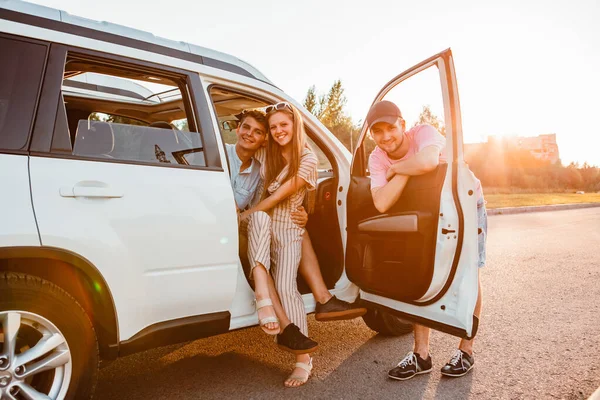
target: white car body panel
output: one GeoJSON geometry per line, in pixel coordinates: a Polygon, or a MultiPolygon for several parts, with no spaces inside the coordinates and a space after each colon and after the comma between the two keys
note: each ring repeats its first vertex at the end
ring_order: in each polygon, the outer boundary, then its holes
{"type": "Polygon", "coordinates": [[[120,340],[125,340],[149,325],[168,320],[229,310],[236,287],[238,271],[238,243],[236,214],[229,178],[225,172],[146,166],[104,162],[31,157],[31,177],[38,224],[43,245],[70,250],[90,260],[103,275],[114,298],[119,324],[120,340]],[[64,197],[58,193],[85,181],[106,183],[110,189],[124,194],[119,198],[64,197]]]}
{"type": "Polygon", "coordinates": [[[40,242],[32,205],[29,182],[28,156],[24,155],[20,155],[0,154],[0,182],[2,182],[2,194],[0,198],[0,239],[0,247],[25,246],[40,246],[40,242]]]}

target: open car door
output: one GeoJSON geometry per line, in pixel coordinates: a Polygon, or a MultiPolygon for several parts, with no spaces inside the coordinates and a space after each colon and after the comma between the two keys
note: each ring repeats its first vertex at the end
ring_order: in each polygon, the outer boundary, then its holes
{"type": "MultiPolygon", "coordinates": [[[[446,162],[439,165],[435,171],[410,178],[398,202],[386,214],[381,214],[373,205],[368,168],[368,138],[367,125],[363,126],[351,168],[352,174],[348,197],[346,268],[349,279],[361,288],[360,297],[367,306],[382,309],[405,319],[464,338],[475,337],[478,321],[473,315],[478,294],[477,181],[463,160],[463,142],[459,101],[452,54],[448,49],[420,63],[394,78],[380,92],[373,102],[390,99],[388,95],[392,89],[399,88],[409,80],[427,71],[440,98],[440,111],[445,123],[446,149],[446,162]]],[[[411,102],[413,97],[410,90],[403,93],[405,102],[411,102]]],[[[405,118],[403,105],[397,103],[405,118]]]]}

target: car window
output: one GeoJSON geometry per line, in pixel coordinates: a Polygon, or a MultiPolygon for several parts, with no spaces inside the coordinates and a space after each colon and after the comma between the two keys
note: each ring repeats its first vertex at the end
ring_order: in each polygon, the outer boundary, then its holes
{"type": "Polygon", "coordinates": [[[312,149],[317,157],[318,161],[317,167],[319,171],[319,175],[321,176],[333,171],[331,163],[322,149],[307,135],[307,140],[312,149]]]}
{"type": "Polygon", "coordinates": [[[177,128],[178,130],[186,132],[189,132],[189,126],[187,120],[188,119],[182,118],[184,119],[179,119],[171,121],[171,124],[177,128]]]}
{"type": "Polygon", "coordinates": [[[118,115],[114,115],[101,112],[93,112],[88,116],[88,120],[93,121],[101,121],[113,123],[120,123],[130,125],[147,126],[150,125],[146,122],[138,120],[128,117],[118,115]]]}
{"type": "Polygon", "coordinates": [[[161,165],[181,165],[205,167],[206,163],[200,132],[190,123],[191,107],[183,100],[189,96],[182,96],[187,89],[184,79],[179,80],[144,71],[139,71],[134,68],[109,66],[95,60],[88,60],[77,55],[69,55],[67,59],[62,89],[62,93],[70,140],[72,144],[72,155],[85,158],[90,157],[114,161],[137,162],[161,165]]]}
{"type": "Polygon", "coordinates": [[[394,102],[400,109],[402,113],[402,117],[405,121],[407,130],[418,125],[427,124],[432,126],[441,134],[445,137],[445,130],[444,107],[443,98],[440,86],[440,76],[436,67],[430,67],[403,81],[392,89],[383,99],[394,102]]]}

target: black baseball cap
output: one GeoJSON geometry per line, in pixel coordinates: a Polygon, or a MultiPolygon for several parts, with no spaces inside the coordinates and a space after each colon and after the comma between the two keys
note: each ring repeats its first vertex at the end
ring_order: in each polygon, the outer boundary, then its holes
{"type": "Polygon", "coordinates": [[[376,103],[371,107],[367,115],[366,119],[368,126],[369,131],[375,123],[384,122],[391,124],[394,124],[398,119],[403,117],[402,116],[400,109],[392,102],[384,100],[376,103]]]}

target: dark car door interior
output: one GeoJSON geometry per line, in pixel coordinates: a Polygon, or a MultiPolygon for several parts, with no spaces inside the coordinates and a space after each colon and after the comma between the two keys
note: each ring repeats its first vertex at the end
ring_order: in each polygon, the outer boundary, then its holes
{"type": "MultiPolygon", "coordinates": [[[[320,179],[316,191],[316,197],[314,211],[310,214],[306,229],[309,234],[315,254],[316,253],[323,279],[328,289],[333,289],[343,272],[343,266],[344,254],[338,219],[336,200],[337,186],[337,177],[331,176],[324,179],[320,179]]],[[[310,293],[310,289],[300,274],[298,274],[298,284],[299,290],[302,294],[310,293]]]]}
{"type": "Polygon", "coordinates": [[[397,300],[411,303],[423,296],[430,286],[433,275],[441,194],[448,164],[444,163],[431,172],[410,178],[398,202],[385,214],[380,213],[374,206],[370,189],[370,177],[352,176],[348,197],[348,236],[346,258],[346,265],[348,278],[366,292],[397,300]]]}

